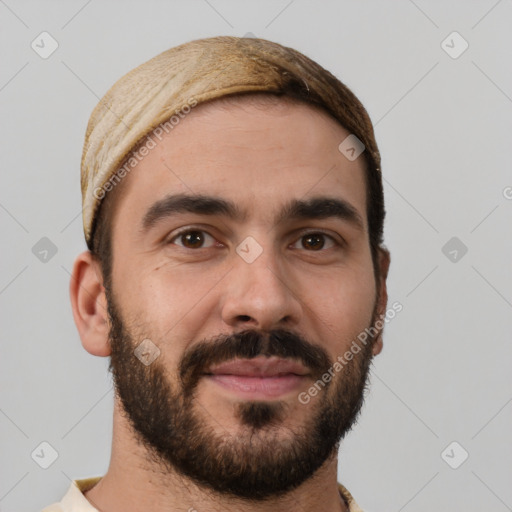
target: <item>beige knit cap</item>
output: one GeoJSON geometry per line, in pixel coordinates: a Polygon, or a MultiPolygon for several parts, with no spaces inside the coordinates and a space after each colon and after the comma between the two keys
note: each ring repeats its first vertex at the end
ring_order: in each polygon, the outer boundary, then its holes
{"type": "Polygon", "coordinates": [[[321,106],[343,125],[349,132],[354,134],[364,143],[366,160],[371,169],[380,170],[380,157],[374,138],[372,125],[367,112],[352,92],[335,77],[312,60],[295,50],[263,39],[221,36],[196,40],[165,51],[131,71],[116,82],[100,101],[91,114],[86,133],[81,164],[81,181],[84,234],[90,249],[96,214],[101,201],[110,188],[111,181],[130,157],[134,149],[156,128],[177,116],[181,117],[197,104],[237,93],[262,92],[287,95],[321,106]]]}

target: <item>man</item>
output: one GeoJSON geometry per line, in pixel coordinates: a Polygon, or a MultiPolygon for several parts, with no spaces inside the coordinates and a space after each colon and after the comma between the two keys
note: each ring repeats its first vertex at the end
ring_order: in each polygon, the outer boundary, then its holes
{"type": "Polygon", "coordinates": [[[382,244],[384,210],[380,158],[369,117],[357,98],[335,77],[299,52],[262,39],[218,37],[194,41],[163,53],[127,74],[112,87],[93,112],[87,130],[82,161],[83,220],[88,249],[75,262],[70,288],[74,317],[85,350],[97,356],[109,356],[115,387],[113,443],[110,466],[105,476],[74,481],[64,499],[44,511],[158,512],[169,511],[359,511],[357,503],[337,479],[339,442],[354,424],[361,408],[371,359],[382,350],[382,329],[387,303],[386,279],[391,258],[382,244]]]}

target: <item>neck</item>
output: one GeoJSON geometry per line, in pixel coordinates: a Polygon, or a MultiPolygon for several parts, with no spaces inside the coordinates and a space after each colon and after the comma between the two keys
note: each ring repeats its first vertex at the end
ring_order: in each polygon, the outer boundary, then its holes
{"type": "Polygon", "coordinates": [[[180,511],[187,512],[201,511],[216,512],[272,512],[276,510],[285,510],[301,512],[316,512],[321,509],[330,512],[349,511],[339,493],[337,478],[337,452],[325,463],[312,477],[284,496],[259,502],[252,501],[215,493],[176,473],[157,467],[155,462],[149,460],[148,451],[135,439],[126,419],[120,415],[116,404],[114,418],[114,433],[110,466],[105,476],[90,490],[85,493],[85,497],[99,512],[134,512],[146,509],[156,512],[180,511]]]}

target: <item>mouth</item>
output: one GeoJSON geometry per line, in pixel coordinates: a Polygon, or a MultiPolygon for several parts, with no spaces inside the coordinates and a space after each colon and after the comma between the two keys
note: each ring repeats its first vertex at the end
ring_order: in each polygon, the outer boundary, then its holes
{"type": "Polygon", "coordinates": [[[282,359],[275,357],[260,357],[252,359],[237,359],[211,367],[205,376],[210,382],[247,399],[269,399],[279,397],[298,390],[310,375],[309,371],[297,361],[282,359]]]}

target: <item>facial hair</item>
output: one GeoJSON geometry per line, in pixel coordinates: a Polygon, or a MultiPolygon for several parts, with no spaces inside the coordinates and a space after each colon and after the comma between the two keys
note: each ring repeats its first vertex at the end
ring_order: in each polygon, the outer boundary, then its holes
{"type": "MultiPolygon", "coordinates": [[[[355,423],[363,404],[372,357],[372,342],[368,343],[321,389],[308,406],[310,414],[300,427],[293,428],[286,425],[289,406],[285,401],[241,401],[236,405],[234,422],[238,422],[237,436],[227,431],[220,433],[213,431],[219,424],[196,400],[197,386],[210,366],[237,358],[251,359],[260,356],[287,358],[301,362],[310,372],[314,384],[335,364],[323,348],[304,339],[300,334],[282,329],[264,332],[251,329],[202,341],[191,346],[183,353],[172,381],[161,356],[146,366],[133,353],[142,339],[129,330],[112,297],[107,293],[110,330],[111,358],[109,368],[113,375],[115,391],[138,443],[146,449],[149,459],[162,475],[177,474],[219,494],[254,501],[263,501],[283,496],[311,477],[337,450],[340,442],[355,423]]],[[[372,326],[377,318],[374,307],[372,326]]],[[[165,351],[165,344],[158,344],[165,351]]]]}

